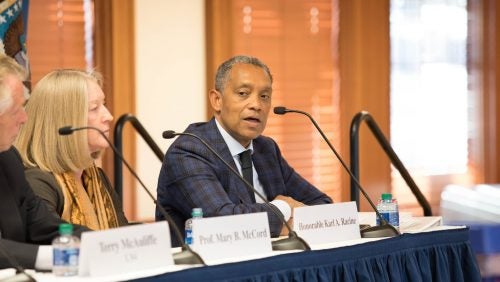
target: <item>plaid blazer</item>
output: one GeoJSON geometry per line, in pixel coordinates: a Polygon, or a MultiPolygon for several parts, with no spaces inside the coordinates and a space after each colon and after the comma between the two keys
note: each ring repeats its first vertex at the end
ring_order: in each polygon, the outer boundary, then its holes
{"type": "MultiPolygon", "coordinates": [[[[272,236],[278,236],[282,227],[282,223],[266,204],[252,202],[246,187],[240,178],[236,176],[196,138],[188,136],[180,136],[175,140],[166,153],[160,173],[157,189],[158,203],[163,206],[173,219],[180,230],[184,230],[184,223],[191,215],[192,208],[199,207],[203,209],[204,217],[251,213],[258,212],[267,212],[272,236]]],[[[308,182],[292,169],[282,156],[277,144],[269,137],[260,136],[253,140],[253,149],[252,160],[269,201],[280,195],[289,196],[305,204],[310,205],[332,203],[331,199],[308,182]]],[[[225,142],[216,125],[214,117],[209,122],[192,124],[184,131],[197,135],[209,144],[228,163],[237,170],[235,163],[225,142]]],[[[156,220],[163,220],[163,216],[156,210],[156,220]]],[[[178,245],[176,238],[172,236],[172,242],[174,246],[178,245]]]]}

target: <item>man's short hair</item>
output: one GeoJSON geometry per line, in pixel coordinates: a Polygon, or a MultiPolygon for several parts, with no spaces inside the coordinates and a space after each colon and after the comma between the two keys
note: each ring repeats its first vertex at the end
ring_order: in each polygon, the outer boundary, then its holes
{"type": "Polygon", "coordinates": [[[11,89],[5,84],[5,80],[9,75],[16,76],[22,82],[26,77],[26,72],[23,67],[18,64],[14,59],[4,54],[0,54],[0,115],[4,113],[11,105],[13,103],[11,89]]]}
{"type": "Polygon", "coordinates": [[[215,88],[218,92],[222,93],[226,83],[229,77],[230,72],[235,64],[240,64],[238,63],[246,64],[250,64],[261,68],[265,70],[269,77],[272,84],[273,80],[270,70],[267,65],[260,61],[258,58],[244,55],[240,55],[232,57],[223,63],[218,67],[215,79],[215,88]]]}

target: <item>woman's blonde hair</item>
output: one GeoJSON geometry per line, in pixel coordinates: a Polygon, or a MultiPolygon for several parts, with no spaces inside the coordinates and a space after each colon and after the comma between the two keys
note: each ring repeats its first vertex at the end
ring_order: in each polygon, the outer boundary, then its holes
{"type": "Polygon", "coordinates": [[[58,129],[65,126],[84,127],[88,125],[88,94],[89,88],[88,83],[92,81],[102,87],[102,76],[95,72],[89,73],[78,70],[63,69],[51,72],[41,79],[34,88],[26,106],[28,120],[21,129],[15,144],[21,155],[26,167],[38,167],[42,170],[57,173],[82,170],[92,165],[94,159],[91,154],[88,144],[87,130],[77,131],[67,137],[58,135],[58,129]]]}

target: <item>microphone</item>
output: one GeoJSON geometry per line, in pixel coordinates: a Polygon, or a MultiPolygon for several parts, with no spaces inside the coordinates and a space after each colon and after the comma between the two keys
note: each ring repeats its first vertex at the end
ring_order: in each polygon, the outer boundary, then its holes
{"type": "Polygon", "coordinates": [[[77,129],[73,129],[72,126],[67,126],[63,127],[60,127],[58,131],[59,135],[71,135],[73,132],[79,130],[77,129]]]}
{"type": "Polygon", "coordinates": [[[179,135],[183,135],[193,137],[197,139],[220,160],[222,161],[227,168],[243,182],[249,191],[253,192],[263,201],[280,220],[284,224],[288,231],[288,238],[272,241],[272,250],[292,250],[296,249],[301,250],[311,250],[311,249],[307,242],[297,235],[291,228],[288,224],[284,219],[282,214],[276,210],[274,206],[270,204],[268,200],[259,192],[247,181],[242,177],[238,171],[237,171],[220,156],[208,143],[198,136],[194,134],[185,132],[181,133],[176,132],[171,130],[163,131],[162,137],[166,139],[171,139],[179,135]]]}
{"type": "Polygon", "coordinates": [[[380,225],[366,228],[362,228],[360,231],[362,237],[365,238],[393,237],[400,235],[400,232],[393,226],[388,223],[378,211],[376,207],[368,195],[362,187],[360,183],[347,166],[342,158],[339,154],[335,149],[311,115],[305,112],[297,110],[288,109],[285,107],[280,106],[274,108],[274,113],[278,115],[283,115],[290,112],[302,114],[307,116],[321,135],[335,155],[340,162],[342,166],[347,172],[355,183],[357,187],[362,193],[369,203],[372,208],[375,212],[380,221],[380,225]]]}
{"type": "Polygon", "coordinates": [[[181,233],[172,219],[161,205],[159,205],[156,199],[142,181],[137,174],[131,167],[125,159],[122,154],[118,152],[116,148],[106,136],[103,131],[95,127],[88,126],[84,127],[73,128],[72,126],[65,126],[58,129],[59,135],[69,135],[76,131],[83,130],[94,130],[100,133],[101,136],[105,139],[112,149],[115,154],[120,158],[130,172],[139,183],[144,190],[152,200],[163,216],[172,227],[176,236],[178,240],[182,243],[181,252],[173,254],[173,259],[176,264],[201,264],[206,265],[202,258],[195,252],[184,242],[183,237],[181,233]]]}
{"type": "Polygon", "coordinates": [[[36,282],[36,281],[32,276],[28,274],[25,270],[14,257],[11,256],[4,248],[4,246],[0,240],[0,253],[7,259],[8,263],[16,269],[16,273],[14,276],[1,280],[3,282],[36,282]]]}

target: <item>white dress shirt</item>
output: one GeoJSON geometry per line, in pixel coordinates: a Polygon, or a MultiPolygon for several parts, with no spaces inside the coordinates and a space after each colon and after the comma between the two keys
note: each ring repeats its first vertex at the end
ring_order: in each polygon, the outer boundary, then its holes
{"type": "MultiPolygon", "coordinates": [[[[240,174],[242,174],[241,166],[239,158],[239,154],[246,150],[250,149],[253,155],[253,141],[250,142],[250,144],[247,149],[242,145],[227,132],[219,123],[215,118],[217,127],[229,149],[235,163],[240,174]]],[[[284,217],[286,222],[291,216],[291,207],[285,201],[281,200],[274,200],[270,202],[270,203],[280,210],[284,217]]],[[[254,165],[252,163],[253,177],[253,183],[254,189],[267,198],[267,196],[260,181],[259,182],[258,174],[256,170],[254,165]]],[[[256,193],[255,198],[257,203],[265,203],[256,193]]]]}

